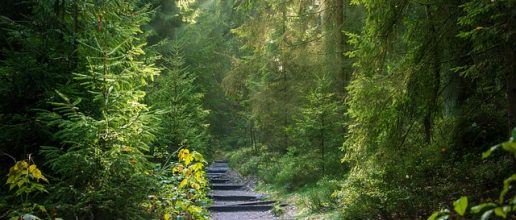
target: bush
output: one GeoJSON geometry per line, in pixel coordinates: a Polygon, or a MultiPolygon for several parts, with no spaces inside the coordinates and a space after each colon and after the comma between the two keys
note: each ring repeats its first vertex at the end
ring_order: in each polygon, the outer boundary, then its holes
{"type": "Polygon", "coordinates": [[[147,209],[153,211],[159,216],[166,220],[173,219],[207,219],[208,214],[205,207],[209,201],[207,196],[208,188],[208,180],[206,179],[204,169],[206,162],[201,154],[197,152],[191,152],[187,149],[181,149],[178,154],[178,162],[171,163],[170,165],[162,168],[160,176],[160,185],[158,194],[150,196],[151,200],[147,205],[147,209]]]}
{"type": "Polygon", "coordinates": [[[340,186],[339,181],[335,180],[331,180],[327,178],[323,178],[317,182],[314,186],[308,188],[306,192],[304,201],[306,206],[313,212],[328,211],[334,209],[338,207],[338,203],[335,196],[334,197],[334,192],[338,190],[340,186]]]}

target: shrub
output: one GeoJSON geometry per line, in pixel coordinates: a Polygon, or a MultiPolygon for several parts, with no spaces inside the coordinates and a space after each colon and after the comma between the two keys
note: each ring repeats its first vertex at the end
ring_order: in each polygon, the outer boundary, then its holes
{"type": "Polygon", "coordinates": [[[204,169],[206,162],[201,154],[195,151],[191,152],[187,149],[181,149],[178,154],[178,162],[174,162],[169,165],[162,168],[159,176],[160,184],[158,195],[150,195],[151,200],[147,206],[148,210],[153,211],[166,220],[173,219],[207,219],[208,215],[207,211],[204,207],[208,204],[209,200],[207,196],[208,188],[208,182],[206,178],[204,169]]]}
{"type": "Polygon", "coordinates": [[[42,205],[35,202],[34,197],[41,193],[48,193],[45,186],[40,182],[48,182],[47,178],[42,173],[40,169],[36,165],[33,160],[29,156],[29,159],[16,162],[10,169],[7,176],[8,178],[6,183],[9,187],[10,192],[15,188],[14,195],[9,204],[4,204],[8,210],[7,214],[11,220],[16,220],[21,218],[21,216],[33,216],[43,214],[48,215],[46,208],[42,205]]]}
{"type": "Polygon", "coordinates": [[[339,181],[335,180],[331,180],[327,178],[323,178],[316,183],[315,186],[310,187],[306,193],[305,199],[305,203],[308,208],[313,212],[327,211],[334,209],[338,207],[338,203],[335,196],[334,197],[334,192],[338,190],[340,186],[339,181]]]}

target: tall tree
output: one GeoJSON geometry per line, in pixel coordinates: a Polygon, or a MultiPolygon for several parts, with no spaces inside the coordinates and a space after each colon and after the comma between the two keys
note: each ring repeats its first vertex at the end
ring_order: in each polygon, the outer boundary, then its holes
{"type": "Polygon", "coordinates": [[[164,111],[160,116],[161,127],[162,131],[160,133],[165,135],[158,137],[158,148],[153,150],[156,155],[172,153],[178,149],[186,146],[199,152],[208,152],[209,140],[210,142],[209,125],[207,119],[209,111],[203,108],[203,103],[204,95],[196,85],[195,82],[196,78],[188,71],[180,51],[181,47],[176,43],[169,41],[164,41],[154,46],[161,58],[158,62],[163,69],[163,73],[148,90],[150,94],[147,100],[154,107],[164,111]]]}
{"type": "Polygon", "coordinates": [[[143,88],[147,81],[158,74],[158,69],[139,58],[144,54],[142,41],[136,36],[141,33],[140,27],[149,20],[147,7],[140,8],[136,6],[137,1],[115,1],[91,3],[86,1],[74,3],[80,5],[81,32],[77,33],[79,66],[72,82],[56,91],[56,97],[51,101],[55,107],[53,111],[42,112],[38,119],[57,131],[53,136],[59,144],[52,147],[44,147],[43,154],[47,160],[47,165],[58,175],[52,180],[57,182],[51,190],[50,201],[59,204],[59,215],[68,217],[77,216],[84,218],[132,218],[146,215],[141,205],[156,182],[150,175],[152,167],[144,154],[148,149],[150,143],[154,138],[155,128],[150,126],[154,120],[153,115],[142,101],[145,95],[143,88]]]}

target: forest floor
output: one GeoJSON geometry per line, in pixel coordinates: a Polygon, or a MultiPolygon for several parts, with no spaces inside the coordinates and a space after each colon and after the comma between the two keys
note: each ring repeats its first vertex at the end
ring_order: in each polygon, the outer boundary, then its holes
{"type": "Polygon", "coordinates": [[[256,220],[273,220],[294,219],[295,213],[293,207],[275,201],[271,201],[268,195],[253,191],[256,185],[256,180],[252,178],[244,178],[236,172],[229,168],[226,161],[216,161],[210,165],[207,171],[211,186],[210,196],[213,200],[213,204],[209,208],[212,220],[239,220],[243,219],[256,220]],[[276,210],[281,210],[284,214],[280,217],[275,216],[276,210]]]}

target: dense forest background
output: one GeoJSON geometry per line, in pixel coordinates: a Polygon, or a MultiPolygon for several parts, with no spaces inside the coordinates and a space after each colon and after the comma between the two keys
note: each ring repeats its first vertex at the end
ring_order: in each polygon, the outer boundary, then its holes
{"type": "MultiPolygon", "coordinates": [[[[424,219],[443,207],[452,210],[452,201],[468,194],[470,203],[493,202],[467,215],[470,219],[484,209],[499,217],[515,216],[516,202],[514,194],[506,192],[498,199],[504,180],[514,172],[514,155],[494,152],[488,159],[481,159],[482,153],[502,142],[505,150],[516,153],[516,143],[506,141],[516,123],[516,2],[509,0],[396,0],[386,1],[352,0],[68,0],[26,1],[3,0],[0,4],[0,162],[0,218],[14,218],[30,213],[42,218],[115,219],[183,218],[206,219],[207,184],[203,174],[204,159],[225,158],[244,175],[256,176],[271,190],[298,197],[300,211],[308,213],[330,213],[320,218],[349,219],[424,219]]],[[[505,181],[507,192],[516,177],[505,181]]],[[[452,217],[464,214],[456,210],[452,217]]]]}

